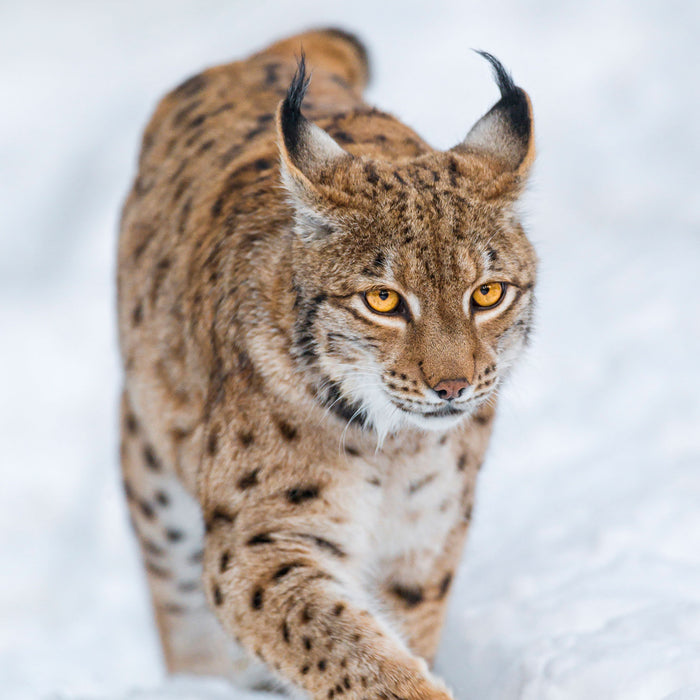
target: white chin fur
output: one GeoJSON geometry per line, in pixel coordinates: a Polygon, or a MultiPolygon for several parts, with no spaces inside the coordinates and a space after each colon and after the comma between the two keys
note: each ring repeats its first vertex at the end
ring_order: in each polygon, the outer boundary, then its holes
{"type": "Polygon", "coordinates": [[[452,428],[462,422],[472,414],[469,410],[459,414],[435,417],[425,417],[419,414],[402,411],[406,421],[423,429],[428,431],[443,432],[452,428]]]}

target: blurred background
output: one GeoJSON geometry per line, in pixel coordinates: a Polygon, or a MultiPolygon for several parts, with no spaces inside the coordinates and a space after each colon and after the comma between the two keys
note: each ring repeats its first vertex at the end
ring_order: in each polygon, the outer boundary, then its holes
{"type": "Polygon", "coordinates": [[[142,572],[127,522],[118,473],[117,400],[120,378],[115,329],[114,266],[118,212],[133,175],[140,133],[159,95],[202,67],[242,57],[279,37],[313,26],[334,25],[359,33],[370,49],[374,72],[367,100],[397,115],[439,149],[453,146],[498,96],[486,63],[468,49],[483,48],[499,57],[533,98],[539,157],[524,208],[528,229],[541,257],[538,326],[532,349],[505,391],[491,450],[481,477],[474,524],[456,586],[437,667],[460,699],[572,699],[689,700],[700,696],[700,90],[698,86],[700,3],[675,0],[552,0],[471,2],[207,0],[5,2],[0,13],[0,698],[243,698],[221,684],[164,680],[142,572]]]}

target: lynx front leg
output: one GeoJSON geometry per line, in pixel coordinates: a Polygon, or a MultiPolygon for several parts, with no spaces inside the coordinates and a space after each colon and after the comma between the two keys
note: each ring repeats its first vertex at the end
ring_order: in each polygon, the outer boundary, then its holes
{"type": "Polygon", "coordinates": [[[184,488],[163,456],[148,437],[146,427],[132,411],[125,391],[122,400],[121,427],[122,431],[121,458],[124,486],[132,522],[139,541],[166,664],[169,672],[212,674],[238,678],[242,674],[248,675],[250,664],[241,650],[237,650],[221,629],[220,625],[207,604],[201,584],[204,528],[198,504],[184,488]]]}
{"type": "Polygon", "coordinates": [[[412,651],[432,663],[438,646],[446,612],[449,593],[462,551],[471,511],[470,507],[448,534],[443,551],[436,557],[428,553],[415,552],[395,560],[386,566],[387,574],[381,584],[380,593],[383,601],[398,623],[402,633],[412,651]],[[428,569],[426,574],[417,573],[428,569]]]}
{"type": "Polygon", "coordinates": [[[288,471],[278,465],[268,468],[257,466],[224,481],[235,485],[235,492],[226,495],[219,479],[211,480],[204,506],[207,525],[204,572],[205,588],[211,605],[225,627],[239,642],[292,684],[318,700],[342,696],[346,700],[386,699],[423,700],[450,700],[450,693],[429,673],[425,661],[411,654],[390,626],[372,613],[372,604],[364,594],[360,579],[362,567],[355,550],[360,535],[347,516],[350,504],[341,502],[347,484],[329,484],[331,472],[336,480],[337,472],[298,468],[288,471]]]}
{"type": "Polygon", "coordinates": [[[341,695],[348,699],[373,698],[404,698],[408,700],[448,700],[450,696],[443,686],[429,675],[425,662],[411,655],[392,630],[371,614],[342,564],[331,559],[343,558],[337,545],[312,532],[290,533],[277,528],[250,536],[244,544],[235,533],[235,524],[220,514],[213,514],[212,529],[207,538],[205,564],[205,579],[211,603],[224,625],[240,642],[281,675],[319,700],[341,695]]]}

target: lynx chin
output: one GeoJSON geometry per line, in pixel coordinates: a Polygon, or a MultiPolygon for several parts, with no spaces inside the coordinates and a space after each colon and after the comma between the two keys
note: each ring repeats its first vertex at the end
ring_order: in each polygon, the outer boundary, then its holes
{"type": "Polygon", "coordinates": [[[481,53],[493,69],[501,98],[451,150],[437,151],[394,117],[362,102],[368,71],[367,52],[357,38],[341,30],[325,28],[280,41],[248,59],[207,70],[185,81],[161,100],[144,133],[137,176],[122,212],[118,265],[119,334],[124,371],[121,457],[125,490],[147,573],[167,667],[174,672],[222,674],[245,686],[278,685],[315,700],[447,700],[453,696],[430,669],[472,511],[475,483],[491,432],[498,388],[529,339],[537,259],[518,219],[517,204],[535,155],[530,99],[492,55],[481,53]]]}

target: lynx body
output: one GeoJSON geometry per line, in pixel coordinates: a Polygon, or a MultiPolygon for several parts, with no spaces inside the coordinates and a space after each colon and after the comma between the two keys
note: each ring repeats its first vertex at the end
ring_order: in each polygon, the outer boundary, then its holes
{"type": "Polygon", "coordinates": [[[125,488],[147,571],[167,665],[173,671],[223,674],[250,685],[266,674],[313,698],[448,699],[449,691],[429,671],[472,510],[475,482],[490,435],[498,386],[526,343],[531,323],[536,260],[514,210],[534,155],[530,101],[491,56],[503,97],[453,150],[438,152],[392,116],[367,106],[360,95],[369,74],[365,51],[356,38],[337,30],[321,30],[284,40],[247,60],[206,70],[164,97],[145,131],[136,179],[123,211],[119,249],[118,292],[120,341],[125,374],[122,413],[122,460],[125,488]],[[308,88],[301,50],[314,75],[308,88]]]}

